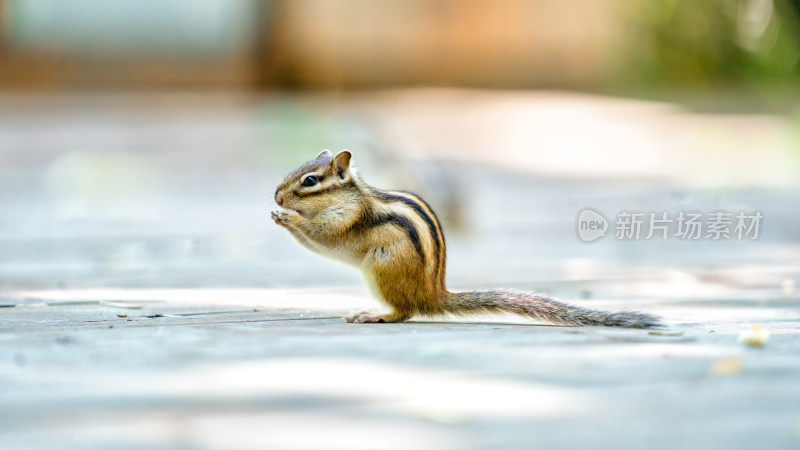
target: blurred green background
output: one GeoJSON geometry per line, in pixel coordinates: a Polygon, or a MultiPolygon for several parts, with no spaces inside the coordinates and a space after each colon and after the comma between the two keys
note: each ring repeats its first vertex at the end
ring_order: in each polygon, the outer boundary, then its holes
{"type": "Polygon", "coordinates": [[[127,87],[224,88],[250,91],[372,88],[415,85],[448,85],[502,88],[563,88],[660,98],[686,90],[708,99],[708,92],[737,95],[759,106],[794,107],[789,93],[796,94],[800,57],[800,3],[795,0],[662,0],[645,2],[626,0],[571,0],[562,2],[510,0],[492,2],[472,0],[397,1],[375,2],[360,0],[233,0],[116,1],[99,3],[88,0],[2,0],[1,82],[4,89],[110,89],[127,87]]]}
{"type": "MultiPolygon", "coordinates": [[[[632,275],[669,277],[749,261],[776,287],[786,280],[800,248],[795,205],[800,184],[800,2],[793,0],[634,1],[630,0],[419,0],[397,1],[343,0],[118,0],[0,0],[0,283],[6,287],[103,286],[272,286],[302,283],[360,285],[357,274],[306,254],[267,220],[274,188],[287,171],[326,148],[349,148],[368,182],[420,192],[440,214],[451,240],[451,281],[460,286],[494,283],[526,288],[573,278],[598,280],[632,275]],[[759,242],[604,242],[589,247],[574,237],[575,213],[590,205],[612,216],[619,210],[663,211],[727,209],[765,212],[766,225],[759,242]],[[487,273],[483,261],[502,261],[487,273]]],[[[578,295],[586,286],[570,285],[565,295],[578,295]]]]}

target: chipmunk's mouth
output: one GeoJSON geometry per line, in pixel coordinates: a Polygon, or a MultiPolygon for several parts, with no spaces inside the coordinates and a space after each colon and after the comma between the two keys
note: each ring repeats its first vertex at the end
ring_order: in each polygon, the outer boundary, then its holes
{"type": "Polygon", "coordinates": [[[302,216],[303,216],[303,212],[301,209],[297,209],[284,207],[278,207],[279,211],[293,211],[297,213],[302,216]]]}

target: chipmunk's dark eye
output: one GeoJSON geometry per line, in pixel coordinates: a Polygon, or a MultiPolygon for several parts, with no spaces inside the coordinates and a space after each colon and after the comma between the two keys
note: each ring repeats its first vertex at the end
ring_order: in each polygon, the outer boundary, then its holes
{"type": "Polygon", "coordinates": [[[305,177],[302,182],[302,186],[308,187],[316,185],[319,181],[317,177],[312,175],[308,175],[310,176],[305,177]]]}

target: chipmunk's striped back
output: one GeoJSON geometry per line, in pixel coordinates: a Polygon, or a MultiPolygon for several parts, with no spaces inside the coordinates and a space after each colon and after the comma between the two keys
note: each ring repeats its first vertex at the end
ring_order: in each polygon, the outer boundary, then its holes
{"type": "Polygon", "coordinates": [[[446,290],[445,283],[446,255],[446,245],[443,232],[439,221],[432,209],[422,198],[413,193],[402,191],[384,191],[370,187],[371,194],[380,202],[403,217],[412,220],[415,224],[416,233],[421,241],[426,242],[422,263],[428,268],[429,276],[435,281],[434,286],[442,291],[446,290]]]}

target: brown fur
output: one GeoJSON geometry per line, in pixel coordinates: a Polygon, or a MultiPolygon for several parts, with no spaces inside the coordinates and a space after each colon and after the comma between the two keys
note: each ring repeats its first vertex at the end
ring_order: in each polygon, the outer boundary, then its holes
{"type": "Polygon", "coordinates": [[[441,226],[431,208],[418,196],[405,192],[380,190],[366,184],[350,167],[351,152],[343,151],[334,156],[325,150],[315,159],[292,171],[277,188],[274,198],[285,210],[271,213],[275,222],[286,229],[303,245],[313,251],[345,262],[361,269],[375,296],[387,304],[393,310],[389,314],[377,315],[365,312],[348,317],[348,321],[364,323],[385,322],[402,322],[416,315],[438,316],[449,314],[461,316],[489,312],[510,313],[563,325],[587,326],[592,325],[643,328],[660,326],[660,319],[655,316],[637,312],[611,312],[589,309],[563,303],[544,295],[510,290],[497,290],[454,293],[448,291],[445,284],[446,246],[441,226]],[[322,179],[317,185],[309,187],[300,184],[307,173],[322,179]]]}

